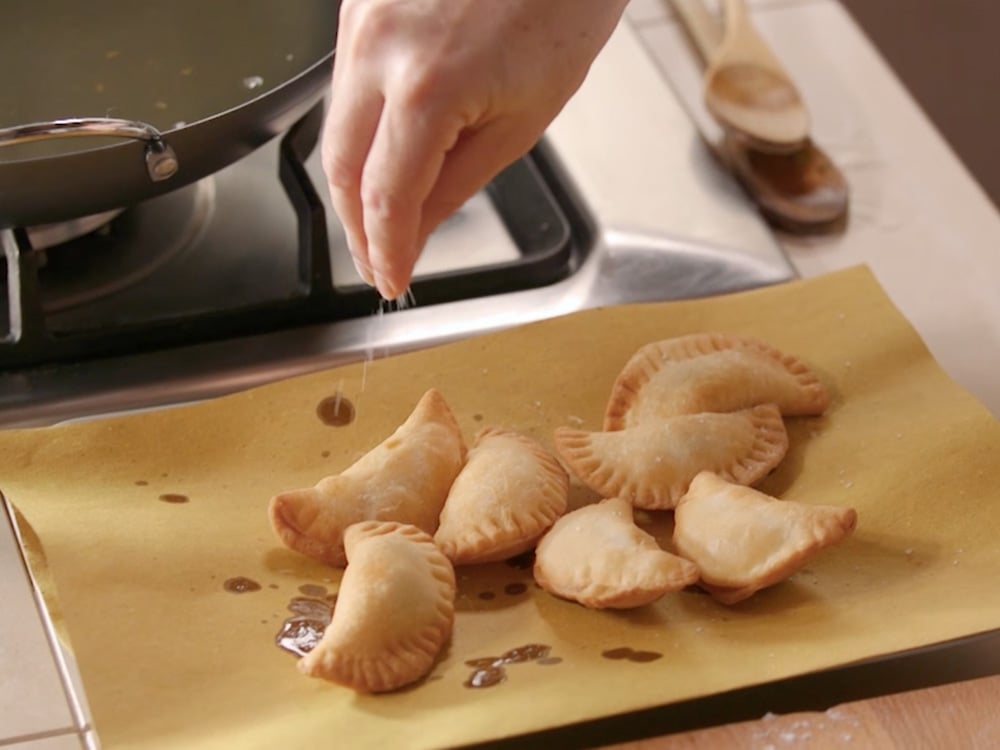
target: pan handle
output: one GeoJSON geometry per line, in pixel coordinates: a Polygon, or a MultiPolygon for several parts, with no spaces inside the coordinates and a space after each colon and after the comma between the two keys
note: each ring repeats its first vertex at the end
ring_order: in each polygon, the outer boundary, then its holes
{"type": "Polygon", "coordinates": [[[147,172],[152,181],[157,182],[170,178],[178,171],[179,163],[176,154],[157,129],[147,123],[114,118],[68,118],[0,129],[0,146],[66,137],[97,136],[121,137],[145,141],[145,156],[147,172]]]}

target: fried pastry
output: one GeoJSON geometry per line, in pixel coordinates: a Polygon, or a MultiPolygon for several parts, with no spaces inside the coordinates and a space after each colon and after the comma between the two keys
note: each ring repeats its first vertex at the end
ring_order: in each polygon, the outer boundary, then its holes
{"type": "Polygon", "coordinates": [[[746,599],[759,590],[784,580],[821,550],[837,543],[849,536],[856,526],[857,516],[855,509],[825,505],[811,505],[789,500],[779,500],[747,487],[732,484],[709,472],[703,472],[696,477],[676,508],[673,541],[677,553],[694,562],[701,571],[701,586],[720,602],[730,604],[746,599]]]}
{"type": "Polygon", "coordinates": [[[631,503],[621,498],[610,498],[593,505],[584,506],[560,518],[537,545],[534,575],[536,582],[548,592],[591,608],[632,608],[653,602],[669,592],[679,590],[698,580],[699,572],[694,564],[660,548],[655,539],[635,525],[631,503]]]}
{"type": "Polygon", "coordinates": [[[604,429],[610,431],[661,420],[675,415],[708,412],[730,412],[764,403],[776,403],[783,415],[818,415],[828,406],[828,394],[824,385],[804,363],[759,340],[717,333],[687,335],[652,343],[639,349],[626,364],[614,383],[605,414],[604,429]]]}
{"type": "Polygon", "coordinates": [[[436,530],[439,516],[449,490],[465,459],[466,449],[460,429],[444,398],[437,390],[431,389],[422,397],[409,417],[392,435],[338,475],[323,478],[315,487],[280,493],[271,499],[269,509],[272,526],[283,543],[302,554],[342,568],[346,563],[342,537],[347,526],[365,520],[390,520],[414,525],[430,534],[436,530]]]}
{"type": "Polygon", "coordinates": [[[451,564],[436,546],[430,536],[414,526],[389,522],[368,521],[349,526],[344,535],[348,564],[342,580],[332,620],[317,645],[299,661],[299,668],[304,674],[329,680],[361,692],[376,693],[391,691],[417,681],[430,671],[442,647],[450,636],[454,622],[455,578],[451,564]]]}
{"type": "Polygon", "coordinates": [[[563,427],[555,431],[554,442],[557,453],[580,479],[603,497],[621,497],[642,509],[672,509],[686,491],[692,479],[702,470],[710,470],[737,484],[751,484],[764,476],[780,462],[788,449],[788,439],[780,411],[773,403],[731,413],[707,413],[674,416],[610,432],[589,432],[563,427]]]}
{"type": "Polygon", "coordinates": [[[566,510],[569,477],[556,459],[533,439],[509,430],[489,427],[478,434],[464,466],[452,485],[440,517],[440,524],[433,539],[455,565],[505,560],[532,548],[537,540],[566,510]]]}

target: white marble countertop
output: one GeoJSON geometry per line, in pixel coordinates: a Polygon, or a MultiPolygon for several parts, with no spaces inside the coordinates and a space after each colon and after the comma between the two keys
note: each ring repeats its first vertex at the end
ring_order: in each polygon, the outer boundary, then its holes
{"type": "MultiPolygon", "coordinates": [[[[844,234],[809,240],[771,233],[732,181],[709,157],[695,125],[711,138],[713,125],[701,110],[697,66],[664,0],[633,0],[628,16],[594,66],[585,85],[549,131],[552,142],[606,222],[622,228],[639,228],[767,253],[779,242],[801,275],[810,276],[866,262],[905,316],[914,324],[937,359],[952,376],[1000,416],[1000,296],[1000,215],[837,0],[750,0],[757,25],[796,78],[813,114],[815,138],[844,170],[852,188],[851,220],[844,234]]],[[[89,739],[62,687],[57,662],[46,644],[13,537],[0,513],[0,675],[0,745],[21,750],[60,750],[85,747],[89,739]]]]}

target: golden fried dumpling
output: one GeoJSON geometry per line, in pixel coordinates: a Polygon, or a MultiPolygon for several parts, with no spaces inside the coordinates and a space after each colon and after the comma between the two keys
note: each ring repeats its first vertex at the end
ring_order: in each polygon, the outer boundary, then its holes
{"type": "Polygon", "coordinates": [[[582,507],[565,515],[543,536],[536,549],[534,576],[537,583],[548,592],[591,608],[632,608],[653,602],[669,592],[680,590],[698,580],[699,572],[694,564],[660,548],[655,539],[635,525],[631,504],[622,498],[609,498],[595,504],[582,507]]]}
{"type": "Polygon", "coordinates": [[[272,527],[287,546],[305,555],[340,568],[346,565],[342,537],[347,526],[365,520],[388,520],[412,524],[432,535],[436,529],[439,516],[449,490],[465,459],[466,449],[460,429],[444,398],[437,390],[431,389],[424,394],[407,420],[389,437],[339,474],[322,479],[315,487],[284,492],[272,498],[269,509],[272,527]]]}
{"type": "Polygon", "coordinates": [[[621,497],[642,509],[672,509],[686,491],[692,479],[702,470],[714,471],[729,480],[741,484],[751,484],[764,476],[779,463],[787,451],[788,439],[780,411],[773,403],[731,413],[705,413],[675,416],[609,432],[589,432],[563,427],[557,428],[554,437],[555,450],[578,477],[603,497],[621,497]]]}
{"type": "Polygon", "coordinates": [[[479,563],[506,559],[532,548],[537,540],[567,508],[568,476],[555,458],[533,439],[509,430],[488,427],[479,433],[464,466],[452,485],[440,517],[440,524],[434,537],[436,543],[455,564],[479,563]]]}
{"type": "Polygon", "coordinates": [[[394,690],[419,680],[430,671],[441,649],[450,636],[453,627],[456,586],[453,568],[428,535],[414,526],[389,522],[368,521],[349,526],[344,535],[348,565],[343,576],[331,622],[316,646],[299,660],[299,668],[304,674],[329,680],[361,692],[376,693],[394,690]]]}
{"type": "Polygon", "coordinates": [[[784,580],[822,549],[834,545],[850,535],[856,526],[857,514],[853,508],[824,505],[812,505],[789,500],[779,500],[747,487],[731,484],[708,471],[696,477],[676,508],[673,541],[677,553],[694,562],[701,571],[701,585],[720,602],[731,604],[747,598],[759,590],[784,580]]]}
{"type": "Polygon", "coordinates": [[[814,373],[802,362],[759,340],[717,333],[687,335],[652,343],[639,349],[626,364],[613,385],[605,415],[604,429],[610,431],[656,421],[680,414],[734,411],[764,403],[775,403],[784,415],[818,415],[826,409],[828,402],[827,390],[814,373]]]}

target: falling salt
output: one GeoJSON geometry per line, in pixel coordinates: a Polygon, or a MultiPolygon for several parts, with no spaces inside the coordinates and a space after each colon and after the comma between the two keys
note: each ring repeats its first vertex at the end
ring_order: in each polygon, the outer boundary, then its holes
{"type": "Polygon", "coordinates": [[[380,325],[384,316],[384,309],[380,300],[379,307],[372,318],[369,319],[370,323],[367,327],[367,333],[368,339],[365,349],[365,358],[362,366],[361,389],[362,394],[366,389],[369,364],[374,360],[375,352],[375,328],[380,325]]]}
{"type": "Polygon", "coordinates": [[[242,82],[244,87],[249,90],[254,90],[264,86],[264,79],[260,76],[254,75],[245,77],[242,82]]]}
{"type": "Polygon", "coordinates": [[[907,548],[904,553],[907,556],[912,556],[914,552],[913,548],[907,548]]]}
{"type": "Polygon", "coordinates": [[[416,306],[416,299],[411,287],[408,286],[404,291],[402,295],[389,304],[394,305],[397,311],[408,309],[416,306]]]}
{"type": "Polygon", "coordinates": [[[293,60],[294,58],[294,54],[292,53],[287,53],[284,59],[289,62],[293,60]]]}
{"type": "Polygon", "coordinates": [[[580,426],[584,423],[583,419],[577,416],[570,415],[566,418],[569,422],[575,425],[580,426]]]}

